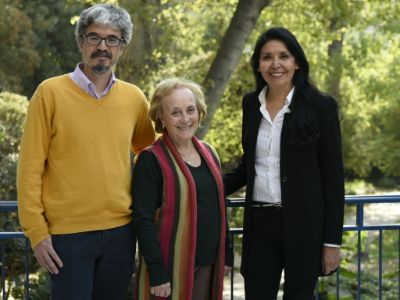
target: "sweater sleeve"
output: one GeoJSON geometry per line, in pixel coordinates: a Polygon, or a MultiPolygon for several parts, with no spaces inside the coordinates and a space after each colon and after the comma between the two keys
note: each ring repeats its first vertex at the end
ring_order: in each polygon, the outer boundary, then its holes
{"type": "Polygon", "coordinates": [[[45,211],[42,199],[42,185],[48,154],[52,132],[51,124],[54,110],[51,101],[45,101],[41,93],[42,86],[40,86],[32,98],[29,105],[26,122],[20,146],[20,150],[17,173],[18,209],[20,223],[25,234],[30,240],[33,248],[40,242],[50,235],[48,225],[45,216],[45,211]]]}
{"type": "Polygon", "coordinates": [[[141,101],[137,116],[137,119],[134,132],[132,138],[132,150],[136,155],[143,149],[151,144],[155,139],[155,133],[154,129],[153,124],[149,116],[149,105],[144,95],[142,93],[141,101]]]}
{"type": "Polygon", "coordinates": [[[168,274],[164,267],[159,239],[154,223],[156,211],[161,205],[162,201],[162,190],[163,182],[161,169],[156,159],[152,153],[144,150],[139,156],[133,170],[132,188],[133,206],[133,222],[139,244],[140,251],[143,256],[148,267],[150,278],[150,285],[153,286],[161,285],[170,281],[168,274]]]}

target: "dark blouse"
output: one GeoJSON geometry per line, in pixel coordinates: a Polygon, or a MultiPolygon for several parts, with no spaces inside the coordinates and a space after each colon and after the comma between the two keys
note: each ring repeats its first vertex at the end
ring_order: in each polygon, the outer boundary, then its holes
{"type": "MultiPolygon", "coordinates": [[[[133,207],[133,221],[138,239],[140,250],[145,259],[149,272],[151,286],[159,285],[170,281],[169,277],[162,263],[162,256],[157,232],[154,223],[154,219],[156,211],[162,204],[163,186],[163,176],[160,166],[155,157],[151,152],[143,152],[140,156],[134,168],[132,185],[133,207]]],[[[220,222],[217,186],[211,173],[204,160],[202,158],[200,167],[193,167],[188,165],[196,185],[197,205],[197,232],[195,266],[204,266],[213,264],[215,260],[219,241],[219,234],[220,222]]]]}

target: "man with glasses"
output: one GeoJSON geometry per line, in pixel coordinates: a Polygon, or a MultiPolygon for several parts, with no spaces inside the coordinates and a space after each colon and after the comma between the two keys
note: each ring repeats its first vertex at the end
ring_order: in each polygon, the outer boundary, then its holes
{"type": "Polygon", "coordinates": [[[154,141],[155,135],[153,126],[148,116],[148,103],[140,89],[133,85],[115,78],[113,69],[131,39],[133,26],[129,14],[122,8],[108,4],[97,4],[83,11],[76,26],[76,38],[83,60],[72,73],[49,79],[40,84],[30,102],[24,133],[22,138],[17,180],[19,211],[20,221],[24,232],[30,240],[36,259],[51,275],[51,299],[124,299],[134,267],[135,240],[131,225],[132,212],[130,191],[131,185],[131,149],[135,154],[154,141]]]}

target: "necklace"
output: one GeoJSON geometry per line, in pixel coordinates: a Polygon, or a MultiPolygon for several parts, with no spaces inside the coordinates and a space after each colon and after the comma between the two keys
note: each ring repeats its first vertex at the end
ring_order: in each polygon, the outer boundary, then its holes
{"type": "Polygon", "coordinates": [[[194,162],[190,159],[192,155],[193,151],[191,149],[190,152],[188,154],[184,154],[178,150],[179,153],[184,161],[185,162],[191,166],[194,166],[194,162]]]}
{"type": "Polygon", "coordinates": [[[188,164],[192,166],[194,165],[194,164],[190,158],[191,157],[191,153],[188,155],[187,156],[180,153],[183,160],[188,164]]]}
{"type": "Polygon", "coordinates": [[[182,157],[185,162],[191,166],[193,166],[193,162],[189,159],[184,157],[182,157]]]}

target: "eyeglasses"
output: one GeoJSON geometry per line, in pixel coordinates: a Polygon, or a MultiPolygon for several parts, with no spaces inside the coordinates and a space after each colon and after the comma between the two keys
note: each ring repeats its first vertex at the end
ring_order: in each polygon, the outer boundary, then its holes
{"type": "Polygon", "coordinates": [[[87,34],[82,34],[81,37],[82,39],[83,37],[88,44],[99,46],[103,39],[108,47],[117,47],[121,45],[121,43],[125,43],[126,42],[125,39],[121,38],[121,39],[117,37],[112,35],[104,37],[104,38],[99,36],[99,35],[94,34],[90,34],[86,35],[87,34]]]}

